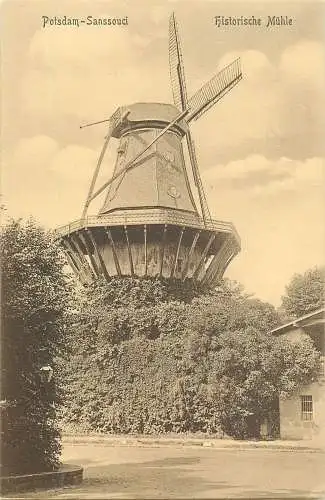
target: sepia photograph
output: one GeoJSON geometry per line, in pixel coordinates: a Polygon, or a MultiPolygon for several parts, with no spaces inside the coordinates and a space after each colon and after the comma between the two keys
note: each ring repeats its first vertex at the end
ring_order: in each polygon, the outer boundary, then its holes
{"type": "Polygon", "coordinates": [[[1,353],[0,408],[1,414],[0,481],[2,498],[7,499],[314,499],[325,500],[325,26],[324,1],[164,0],[5,0],[0,3],[1,43],[1,353]]]}

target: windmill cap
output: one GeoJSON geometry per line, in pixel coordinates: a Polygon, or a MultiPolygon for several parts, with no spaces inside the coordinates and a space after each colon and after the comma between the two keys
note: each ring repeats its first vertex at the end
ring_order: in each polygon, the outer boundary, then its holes
{"type": "MultiPolygon", "coordinates": [[[[126,132],[130,130],[146,127],[161,128],[165,127],[180,115],[180,110],[171,104],[161,103],[134,103],[129,105],[120,107],[118,108],[111,118],[114,125],[112,136],[118,138],[126,132]]],[[[172,128],[183,136],[188,131],[188,125],[184,119],[176,123],[172,128]]]]}

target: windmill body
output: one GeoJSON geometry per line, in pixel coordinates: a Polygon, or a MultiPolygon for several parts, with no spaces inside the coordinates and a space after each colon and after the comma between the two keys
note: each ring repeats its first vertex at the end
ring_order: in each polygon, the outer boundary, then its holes
{"type": "Polygon", "coordinates": [[[57,229],[56,233],[72,269],[84,284],[101,277],[109,279],[114,276],[139,276],[160,277],[183,280],[190,279],[213,287],[221,278],[227,266],[240,249],[239,238],[233,224],[211,219],[197,163],[194,144],[190,130],[190,122],[198,118],[230,90],[242,78],[238,60],[216,75],[191,98],[187,97],[180,45],[175,16],[171,15],[170,23],[169,52],[174,105],[161,103],[136,103],[118,108],[109,120],[106,138],[89,189],[81,219],[57,229]],[[113,175],[99,189],[95,190],[97,178],[110,140],[119,140],[113,175]],[[97,216],[86,216],[90,202],[100,194],[104,195],[103,204],[97,216]],[[184,147],[187,147],[191,171],[185,160],[184,147]],[[197,190],[199,204],[198,209],[192,189],[197,190]]]}
{"type": "MultiPolygon", "coordinates": [[[[182,145],[182,140],[188,128],[185,121],[177,124],[169,130],[146,151],[135,163],[133,168],[125,172],[109,185],[104,205],[99,213],[103,214],[115,210],[145,207],[150,208],[162,207],[196,212],[196,209],[186,170],[182,145]]],[[[114,171],[114,175],[122,170],[124,166],[143,150],[145,146],[152,142],[165,127],[179,115],[179,111],[173,105],[157,103],[137,103],[117,110],[121,117],[127,109],[129,115],[123,124],[112,130],[112,137],[119,138],[118,152],[114,171]]]]}

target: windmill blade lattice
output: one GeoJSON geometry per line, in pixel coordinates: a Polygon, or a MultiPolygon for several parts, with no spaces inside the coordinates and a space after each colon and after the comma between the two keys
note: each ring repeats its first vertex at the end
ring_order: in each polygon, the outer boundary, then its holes
{"type": "Polygon", "coordinates": [[[211,220],[211,216],[206,198],[202,181],[199,171],[194,141],[192,138],[189,130],[186,135],[187,144],[191,163],[192,164],[194,181],[198,191],[201,209],[204,222],[211,220]]]}
{"type": "Polygon", "coordinates": [[[171,83],[174,103],[177,108],[184,111],[188,106],[188,102],[184,68],[177,23],[174,13],[170,16],[169,27],[169,60],[171,83]]]}
{"type": "Polygon", "coordinates": [[[242,75],[240,57],[227,66],[217,74],[199,90],[190,99],[188,104],[190,109],[190,113],[187,119],[188,122],[194,119],[196,120],[200,117],[218,101],[242,79],[242,75]]]}

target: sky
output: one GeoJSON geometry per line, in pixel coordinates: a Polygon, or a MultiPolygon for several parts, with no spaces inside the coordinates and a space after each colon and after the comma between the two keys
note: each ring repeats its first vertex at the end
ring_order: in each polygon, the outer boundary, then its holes
{"type": "MultiPolygon", "coordinates": [[[[31,215],[46,227],[53,228],[80,218],[82,207],[106,131],[105,124],[80,130],[80,124],[109,118],[118,106],[138,102],[172,102],[168,63],[168,18],[175,11],[181,36],[188,92],[190,96],[217,71],[237,57],[242,57],[243,80],[192,126],[200,168],[211,211],[215,219],[233,222],[241,236],[242,250],[231,263],[225,275],[242,283],[249,292],[278,306],[291,275],[324,263],[325,248],[324,199],[325,61],[324,2],[271,2],[172,1],[58,0],[8,0],[1,3],[2,59],[1,135],[2,191],[7,216],[24,217],[31,215]],[[128,16],[128,26],[43,26],[42,16],[83,18],[89,15],[103,18],[128,16]],[[216,27],[214,19],[216,15],[261,17],[263,26],[216,27]],[[293,25],[265,28],[267,16],[291,16],[293,25]]],[[[105,158],[99,183],[109,177],[113,168],[117,145],[112,145],[105,158]]],[[[90,207],[90,213],[97,213],[101,200],[90,207]]]]}

